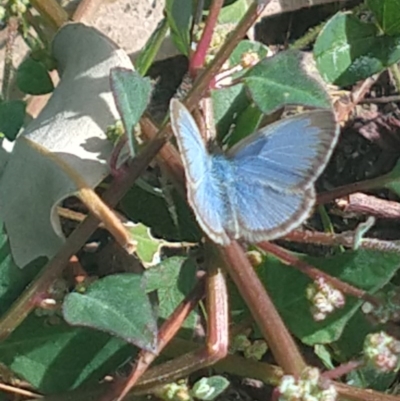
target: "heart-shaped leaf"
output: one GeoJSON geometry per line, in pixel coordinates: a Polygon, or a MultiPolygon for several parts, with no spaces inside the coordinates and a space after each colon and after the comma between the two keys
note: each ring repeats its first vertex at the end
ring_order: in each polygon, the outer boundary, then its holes
{"type": "Polygon", "coordinates": [[[304,53],[293,51],[285,51],[274,56],[263,60],[256,65],[245,75],[244,80],[252,98],[258,107],[266,114],[270,114],[278,108],[290,104],[298,104],[306,106],[324,108],[331,108],[330,100],[314,65],[313,60],[304,53]]]}
{"type": "Polygon", "coordinates": [[[16,79],[18,87],[22,92],[34,95],[40,95],[52,92],[54,88],[53,83],[49,74],[46,67],[40,62],[29,57],[21,63],[17,71],[16,79]]]}

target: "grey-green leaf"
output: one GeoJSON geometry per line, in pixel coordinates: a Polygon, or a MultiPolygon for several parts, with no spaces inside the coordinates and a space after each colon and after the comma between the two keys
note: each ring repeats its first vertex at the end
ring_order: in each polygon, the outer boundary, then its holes
{"type": "Polygon", "coordinates": [[[190,45],[190,31],[192,19],[193,8],[192,1],[170,0],[166,0],[165,11],[167,19],[171,32],[171,37],[178,50],[183,54],[187,56],[189,55],[190,45]]]}
{"type": "Polygon", "coordinates": [[[210,377],[205,377],[196,382],[193,386],[191,393],[194,398],[199,399],[205,401],[212,401],[224,391],[226,390],[230,383],[225,377],[221,376],[214,376],[210,377]]]}
{"type": "Polygon", "coordinates": [[[329,98],[314,65],[313,60],[303,53],[295,51],[286,51],[269,58],[263,60],[256,65],[245,75],[244,79],[251,96],[256,104],[265,114],[269,114],[281,107],[288,104],[299,104],[307,106],[323,108],[330,108],[331,106],[329,98]]]}
{"type": "Polygon", "coordinates": [[[118,67],[111,70],[111,86],[115,101],[123,122],[126,134],[128,138],[130,151],[132,158],[136,153],[136,138],[135,140],[133,129],[146,109],[149,102],[152,88],[149,78],[144,78],[136,72],[128,69],[118,67]]]}
{"type": "Polygon", "coordinates": [[[91,327],[117,336],[132,344],[144,349],[155,351],[157,344],[157,323],[151,305],[144,288],[141,275],[126,273],[108,276],[93,283],[84,294],[74,292],[67,296],[63,305],[63,314],[66,321],[72,325],[91,327]]]}
{"type": "MultiPolygon", "coordinates": [[[[193,288],[196,282],[196,267],[192,260],[181,257],[172,257],[145,271],[146,285],[146,292],[157,291],[159,303],[159,316],[165,319],[170,315],[184,298],[193,288]]],[[[192,312],[183,324],[183,327],[193,329],[196,322],[197,316],[196,312],[192,312]]]]}

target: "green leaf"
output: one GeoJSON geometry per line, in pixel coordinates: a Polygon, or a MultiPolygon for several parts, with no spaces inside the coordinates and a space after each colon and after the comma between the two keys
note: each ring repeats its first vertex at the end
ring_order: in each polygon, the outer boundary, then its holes
{"type": "Polygon", "coordinates": [[[50,324],[44,319],[31,315],[4,341],[0,343],[0,361],[15,373],[27,381],[42,393],[54,393],[67,391],[77,387],[83,383],[97,383],[134,354],[134,348],[119,339],[97,331],[81,328],[72,327],[61,321],[56,324],[50,324]]]}
{"type": "Polygon", "coordinates": [[[192,1],[170,0],[166,0],[165,11],[167,19],[171,32],[171,37],[178,50],[183,54],[187,56],[189,55],[190,45],[190,32],[193,10],[192,1]]]}
{"type": "Polygon", "coordinates": [[[400,0],[367,0],[367,5],[374,14],[377,21],[380,27],[385,34],[390,35],[400,35],[400,0]]]}
{"type": "Polygon", "coordinates": [[[26,103],[20,100],[14,100],[0,103],[0,133],[3,133],[8,140],[14,141],[19,131],[23,125],[25,117],[25,113],[26,103]]]}
{"type": "MultiPolygon", "coordinates": [[[[146,292],[157,291],[159,303],[159,316],[164,319],[168,318],[175,309],[184,298],[193,288],[196,282],[196,266],[191,259],[180,257],[172,257],[153,267],[145,271],[144,275],[146,280],[146,292]]],[[[193,329],[197,319],[197,312],[192,312],[182,325],[185,328],[193,329]]]]}
{"type": "Polygon", "coordinates": [[[400,159],[399,159],[396,164],[392,171],[383,177],[382,177],[384,181],[384,186],[389,189],[396,193],[396,194],[400,196],[400,159]]]}
{"type": "Polygon", "coordinates": [[[160,249],[165,243],[165,241],[156,239],[151,235],[149,228],[142,224],[140,223],[131,226],[127,226],[127,228],[130,233],[132,237],[137,243],[136,253],[145,267],[151,266],[158,262],[160,258],[160,249]]]}
{"type": "Polygon", "coordinates": [[[360,369],[354,370],[348,374],[346,378],[348,383],[350,381],[352,385],[359,388],[366,388],[378,391],[386,392],[388,388],[392,385],[398,373],[396,372],[383,373],[378,371],[374,368],[368,367],[361,367],[360,369]]]}
{"type": "Polygon", "coordinates": [[[43,257],[37,258],[22,269],[20,268],[14,263],[9,245],[7,236],[1,224],[0,225],[0,306],[0,317],[4,314],[12,304],[21,294],[47,261],[47,258],[43,257]]]}
{"type": "Polygon", "coordinates": [[[259,125],[262,120],[263,115],[257,106],[253,105],[249,105],[239,116],[235,126],[230,134],[227,142],[230,147],[244,138],[256,131],[259,125]]]}
{"type": "Polygon", "coordinates": [[[335,357],[339,362],[344,363],[350,359],[358,357],[362,352],[365,338],[368,334],[379,330],[379,326],[371,323],[360,308],[349,321],[346,325],[340,338],[335,343],[335,357]]]}
{"type": "Polygon", "coordinates": [[[312,60],[308,59],[306,55],[300,52],[294,51],[285,51],[274,56],[263,60],[256,65],[244,76],[244,80],[247,87],[253,100],[263,113],[268,114],[285,105],[290,104],[298,104],[306,106],[325,108],[331,108],[330,100],[324,88],[318,75],[313,67],[312,60]]]}
{"type": "Polygon", "coordinates": [[[324,345],[319,344],[315,345],[314,350],[314,351],[316,355],[317,355],[324,365],[328,370],[334,369],[335,366],[332,362],[332,357],[329,348],[324,345]]]}
{"type": "Polygon", "coordinates": [[[212,401],[223,392],[227,389],[230,383],[225,377],[221,376],[214,376],[206,378],[206,377],[201,379],[194,384],[192,389],[191,394],[194,398],[206,401],[212,401]]]}
{"type": "Polygon", "coordinates": [[[144,78],[138,73],[131,70],[118,67],[111,70],[111,86],[115,101],[123,122],[126,134],[128,138],[130,151],[132,158],[136,153],[137,149],[136,140],[134,136],[133,129],[146,109],[149,102],[152,88],[149,78],[144,78]]]}
{"type": "Polygon", "coordinates": [[[84,294],[72,293],[66,297],[63,306],[63,315],[66,321],[72,325],[76,325],[90,327],[107,332],[122,338],[126,341],[146,350],[155,351],[157,344],[157,323],[150,303],[142,284],[142,275],[126,273],[108,276],[101,279],[92,284],[84,294]]]}
{"type": "Polygon", "coordinates": [[[29,94],[36,95],[40,95],[52,92],[54,90],[54,86],[50,76],[46,68],[42,63],[31,58],[28,58],[22,62],[18,68],[16,76],[16,81],[19,89],[23,92],[29,94]]]}
{"type": "Polygon", "coordinates": [[[218,17],[219,24],[235,23],[234,24],[238,23],[241,19],[246,13],[249,7],[249,3],[245,0],[239,0],[232,2],[232,4],[225,5],[222,9],[218,17]]]}
{"type": "Polygon", "coordinates": [[[166,18],[163,18],[159,23],[155,30],[152,33],[150,37],[147,41],[144,47],[140,50],[139,54],[136,59],[135,64],[135,68],[141,76],[147,75],[146,74],[154,60],[163,42],[168,31],[168,23],[166,18]]]}
{"type": "Polygon", "coordinates": [[[400,36],[393,37],[380,34],[378,28],[373,24],[362,22],[352,15],[343,13],[337,13],[334,17],[329,20],[319,35],[314,47],[314,54],[317,64],[319,70],[324,79],[328,82],[342,86],[351,85],[358,81],[369,77],[379,72],[392,65],[400,60],[400,36]]]}
{"type": "MultiPolygon", "coordinates": [[[[218,136],[221,140],[230,130],[232,125],[236,126],[238,117],[249,105],[249,101],[246,95],[243,84],[236,84],[238,85],[229,86],[225,88],[214,90],[211,92],[213,103],[214,120],[217,124],[218,136]]],[[[256,53],[261,60],[268,54],[268,48],[260,43],[247,40],[242,40],[236,47],[229,58],[229,67],[231,68],[240,64],[242,58],[245,53],[256,53]]],[[[243,70],[232,75],[232,79],[237,79],[245,74],[247,70],[243,70]]]]}
{"type": "Polygon", "coordinates": [[[231,128],[231,127],[235,122],[235,118],[239,113],[243,112],[249,104],[249,102],[245,92],[243,84],[239,84],[231,86],[211,91],[211,95],[213,103],[213,107],[214,119],[218,133],[218,138],[220,139],[224,138],[231,128]]]}
{"type": "MultiPolygon", "coordinates": [[[[247,53],[253,53],[257,54],[257,55],[260,60],[264,59],[267,55],[269,51],[268,47],[261,43],[248,40],[241,40],[231,54],[229,58],[229,66],[232,67],[241,63],[243,56],[247,53]]],[[[234,77],[241,76],[240,72],[239,75],[234,74],[234,77]]]]}
{"type": "Polygon", "coordinates": [[[22,269],[17,266],[13,261],[6,234],[2,228],[0,235],[0,272],[1,270],[0,279],[0,316],[4,314],[21,293],[25,290],[27,286],[44,265],[48,258],[41,257],[36,259],[27,265],[22,269]]]}

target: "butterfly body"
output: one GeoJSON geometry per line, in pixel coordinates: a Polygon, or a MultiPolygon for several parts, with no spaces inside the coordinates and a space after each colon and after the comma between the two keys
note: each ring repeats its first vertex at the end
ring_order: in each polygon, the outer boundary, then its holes
{"type": "Polygon", "coordinates": [[[315,202],[314,182],[322,171],[330,156],[338,135],[337,125],[331,112],[327,110],[314,111],[286,119],[266,127],[244,139],[234,146],[225,154],[211,154],[207,151],[197,126],[187,109],[175,99],[171,103],[171,121],[186,172],[188,200],[194,211],[199,224],[212,240],[226,246],[232,238],[255,242],[276,238],[285,234],[292,230],[308,217],[315,202]]]}

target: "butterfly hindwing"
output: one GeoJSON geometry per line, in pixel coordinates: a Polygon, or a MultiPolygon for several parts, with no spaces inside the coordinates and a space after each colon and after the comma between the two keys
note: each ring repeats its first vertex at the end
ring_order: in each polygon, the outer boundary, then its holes
{"type": "Polygon", "coordinates": [[[187,187],[188,200],[195,213],[196,218],[203,230],[213,241],[222,245],[227,245],[230,241],[225,229],[226,213],[225,204],[220,192],[217,187],[217,182],[216,184],[209,173],[203,179],[196,189],[187,187]]]}
{"type": "Polygon", "coordinates": [[[228,151],[227,155],[236,166],[239,175],[238,179],[251,179],[278,189],[286,191],[295,191],[299,189],[310,187],[323,170],[329,158],[336,143],[338,135],[337,125],[332,112],[328,110],[315,110],[282,120],[268,126],[242,140],[228,151]]]}
{"type": "Polygon", "coordinates": [[[280,191],[268,186],[258,184],[250,180],[237,182],[234,189],[235,193],[237,227],[239,228],[238,232],[234,233],[235,238],[243,238],[250,242],[257,242],[276,238],[284,235],[291,231],[309,216],[315,201],[315,195],[313,186],[303,191],[291,192],[280,191]]]}

